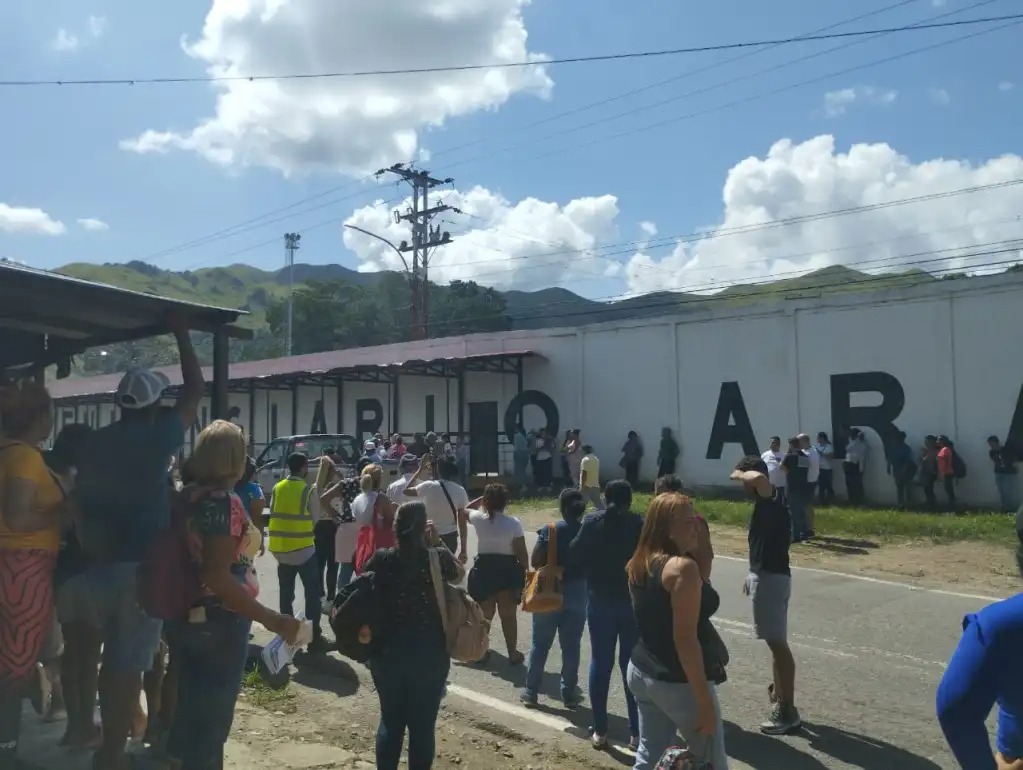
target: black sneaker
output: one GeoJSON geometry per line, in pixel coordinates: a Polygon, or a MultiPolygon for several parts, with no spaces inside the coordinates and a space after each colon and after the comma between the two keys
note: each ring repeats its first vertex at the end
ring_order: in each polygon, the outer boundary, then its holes
{"type": "Polygon", "coordinates": [[[316,636],[306,648],[306,652],[310,654],[322,654],[330,651],[332,646],[323,636],[316,636]]]}
{"type": "Polygon", "coordinates": [[[801,720],[798,710],[793,706],[786,706],[780,703],[776,702],[767,720],[760,725],[760,732],[767,735],[785,735],[795,731],[801,727],[801,720]]]}
{"type": "Polygon", "coordinates": [[[577,687],[571,692],[566,694],[563,698],[563,703],[567,709],[575,709],[581,706],[584,701],[584,696],[581,690],[577,687]]]}

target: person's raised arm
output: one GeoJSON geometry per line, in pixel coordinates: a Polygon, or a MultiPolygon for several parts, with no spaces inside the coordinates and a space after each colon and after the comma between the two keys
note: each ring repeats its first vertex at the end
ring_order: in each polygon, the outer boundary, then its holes
{"type": "Polygon", "coordinates": [[[774,492],[773,486],[770,482],[767,476],[755,470],[745,471],[734,470],[730,476],[730,479],[750,484],[761,498],[769,498],[773,496],[774,492]]]}
{"type": "Polygon", "coordinates": [[[167,321],[171,331],[176,339],[182,373],[182,384],[175,407],[186,430],[196,423],[199,405],[203,396],[205,384],[201,366],[190,338],[187,318],[182,314],[176,312],[168,315],[167,321]]]}
{"type": "Polygon", "coordinates": [[[996,766],[985,722],[997,698],[999,667],[975,617],[968,623],[938,687],[937,694],[937,717],[949,746],[961,766],[970,770],[995,770],[996,766]]]}
{"type": "Polygon", "coordinates": [[[697,705],[697,728],[703,735],[713,734],[716,723],[716,712],[706,675],[702,650],[697,634],[697,626],[700,612],[702,583],[698,566],[692,559],[673,557],[664,566],[661,577],[663,587],[669,592],[672,611],[673,640],[677,656],[685,673],[697,705]]]}
{"type": "Polygon", "coordinates": [[[238,546],[236,537],[222,535],[203,536],[201,578],[202,583],[220,599],[226,609],[260,624],[272,632],[280,635],[287,642],[292,643],[298,638],[300,623],[297,619],[274,612],[257,601],[231,572],[238,546]]]}
{"type": "Polygon", "coordinates": [[[422,459],[416,471],[413,475],[405,489],[404,494],[411,497],[418,497],[419,495],[417,487],[426,480],[422,478],[425,473],[426,475],[430,464],[429,459],[431,455],[428,452],[422,459]]]}

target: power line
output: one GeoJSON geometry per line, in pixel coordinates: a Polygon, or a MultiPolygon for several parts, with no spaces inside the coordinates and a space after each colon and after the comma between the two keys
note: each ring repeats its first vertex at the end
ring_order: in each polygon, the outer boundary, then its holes
{"type": "Polygon", "coordinates": [[[840,32],[679,48],[509,62],[441,66],[414,68],[258,75],[158,77],[144,78],[37,80],[1,80],[0,87],[55,86],[158,85],[193,83],[248,82],[366,77],[372,76],[405,75],[515,68],[569,64],[644,59],[768,46],[775,46],[882,34],[913,32],[1023,19],[1023,13],[1000,16],[916,25],[910,25],[845,32],[840,32]]]}
{"type": "MultiPolygon", "coordinates": [[[[143,258],[143,261],[148,261],[235,236],[256,229],[278,223],[293,217],[319,210],[355,197],[362,192],[358,191],[294,213],[276,217],[268,221],[260,221],[276,213],[288,211],[297,207],[303,203],[323,197],[346,187],[366,181],[375,175],[368,175],[353,183],[342,185],[300,200],[292,204],[256,217],[234,226],[161,251],[143,258]]],[[[680,95],[631,112],[622,113],[569,130],[542,137],[541,140],[548,139],[583,128],[591,127],[600,123],[626,116],[635,112],[682,98],[724,87],[738,81],[761,75],[809,59],[836,51],[863,42],[861,39],[846,44],[792,60],[770,68],[719,83],[695,92],[680,95]]],[[[934,19],[940,19],[995,2],[997,0],[981,0],[968,7],[948,12],[929,18],[934,19]]],[[[455,166],[491,157],[523,145],[513,145],[500,148],[491,153],[456,162],[455,166]]],[[[916,0],[904,0],[894,5],[831,26],[841,26],[867,16],[883,12],[916,0]]],[[[269,239],[253,246],[245,247],[222,257],[248,252],[265,245],[276,243],[276,239],[269,239]]],[[[729,106],[735,106],[732,103],[691,115],[684,116],[678,119],[685,119],[711,113],[729,106]]],[[[479,142],[471,142],[459,147],[449,148],[441,152],[450,152],[463,147],[473,146],[479,142]]],[[[312,226],[310,229],[323,226],[336,221],[343,221],[343,217],[312,226]]],[[[760,51],[755,51],[733,59],[733,60],[760,53],[760,51]]],[[[591,145],[604,140],[599,138],[589,143],[591,145]]],[[[741,101],[752,101],[760,96],[755,96],[741,101]]],[[[400,199],[392,199],[386,203],[389,205],[400,199]]],[[[544,157],[552,153],[546,153],[537,157],[544,157]]],[[[210,260],[205,260],[196,264],[204,264],[210,260]]],[[[617,138],[620,134],[608,138],[617,138]]],[[[833,73],[834,76],[843,73],[833,73]]],[[[559,117],[555,115],[552,119],[559,117]]]]}

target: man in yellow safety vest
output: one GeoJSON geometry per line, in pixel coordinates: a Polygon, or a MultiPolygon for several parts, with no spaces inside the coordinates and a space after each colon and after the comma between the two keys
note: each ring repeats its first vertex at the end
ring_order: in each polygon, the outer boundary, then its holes
{"type": "Polygon", "coordinates": [[[328,646],[323,639],[320,620],[321,614],[321,582],[314,542],[314,516],[309,502],[313,491],[307,481],[309,461],[305,454],[293,453],[287,459],[288,477],[274,485],[269,506],[269,550],[277,560],[280,598],[280,613],[294,617],[294,603],[296,577],[301,579],[305,595],[306,618],[313,623],[314,636],[308,651],[324,651],[328,646]]]}

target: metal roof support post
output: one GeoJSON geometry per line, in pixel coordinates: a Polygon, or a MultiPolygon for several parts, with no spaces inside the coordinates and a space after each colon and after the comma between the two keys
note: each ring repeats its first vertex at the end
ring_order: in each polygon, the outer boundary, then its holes
{"type": "Polygon", "coordinates": [[[291,388],[292,399],[291,412],[291,434],[296,436],[299,432],[298,427],[299,388],[298,381],[293,381],[291,388]]]}
{"type": "Polygon", "coordinates": [[[457,367],[457,399],[458,403],[457,424],[458,433],[460,440],[464,439],[465,429],[464,421],[465,411],[465,375],[464,366],[460,364],[457,367]]]}
{"type": "Polygon", "coordinates": [[[255,380],[250,380],[249,385],[248,430],[249,434],[248,438],[249,452],[255,455],[256,411],[256,385],[255,380]]]}
{"type": "Polygon", "coordinates": [[[338,376],[335,381],[336,393],[336,421],[337,433],[340,434],[344,432],[344,387],[343,389],[344,380],[342,376],[338,376]]]}
{"type": "MultiPolygon", "coordinates": [[[[517,379],[517,395],[521,396],[524,390],[524,359],[520,356],[516,361],[515,371],[517,379]]],[[[519,404],[517,419],[518,425],[524,425],[524,408],[521,397],[518,401],[519,404]]]]}
{"type": "Polygon", "coordinates": [[[213,379],[211,387],[211,413],[213,419],[226,419],[229,407],[228,400],[229,370],[229,338],[225,327],[220,327],[213,333],[213,379]]]}
{"type": "Polygon", "coordinates": [[[390,434],[400,433],[399,423],[400,405],[400,393],[399,384],[400,374],[393,375],[393,402],[392,423],[390,429],[390,434]]]}

